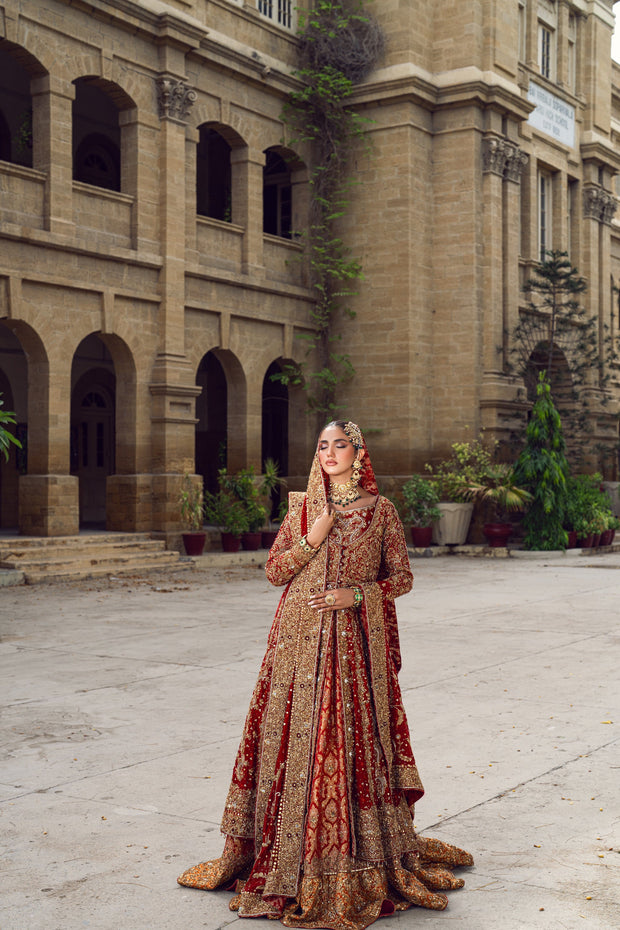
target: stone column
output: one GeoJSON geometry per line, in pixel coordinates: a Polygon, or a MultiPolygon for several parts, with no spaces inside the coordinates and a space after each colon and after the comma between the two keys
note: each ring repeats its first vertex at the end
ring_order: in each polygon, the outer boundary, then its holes
{"type": "Polygon", "coordinates": [[[506,371],[508,341],[510,332],[518,320],[520,231],[519,216],[520,206],[519,187],[521,172],[528,158],[513,142],[497,135],[489,135],[483,140],[482,155],[484,215],[483,220],[484,264],[483,297],[483,352],[484,370],[481,389],[481,422],[490,439],[504,440],[515,424],[515,417],[520,415],[522,404],[516,381],[506,371]]]}
{"type": "Polygon", "coordinates": [[[72,236],[74,232],[72,197],[73,167],[72,146],[72,102],[75,97],[75,86],[49,74],[32,80],[31,89],[33,108],[33,167],[47,174],[45,193],[44,218],[45,228],[53,233],[72,236]]]}
{"type": "Polygon", "coordinates": [[[159,203],[162,259],[160,333],[159,351],[154,364],[150,388],[152,402],[153,525],[161,533],[177,532],[179,527],[179,496],[184,474],[194,472],[195,414],[195,399],[201,390],[195,385],[195,374],[185,355],[185,255],[186,207],[185,172],[186,158],[186,119],[197,94],[183,81],[167,72],[156,80],[160,123],[159,173],[159,203]]]}
{"type": "Polygon", "coordinates": [[[247,147],[239,147],[231,150],[232,192],[232,222],[245,227],[242,250],[242,273],[262,276],[264,272],[263,263],[263,170],[265,163],[265,156],[263,152],[252,151],[247,147]]]}
{"type": "Polygon", "coordinates": [[[36,354],[29,355],[28,424],[28,474],[19,478],[19,526],[21,534],[42,537],[74,535],[79,532],[79,478],[70,474],[70,433],[71,369],[64,359],[48,360],[33,347],[36,354]]]}

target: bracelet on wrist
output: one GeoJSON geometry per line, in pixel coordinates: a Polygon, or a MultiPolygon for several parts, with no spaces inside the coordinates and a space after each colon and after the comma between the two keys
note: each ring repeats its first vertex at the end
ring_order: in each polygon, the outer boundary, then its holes
{"type": "Polygon", "coordinates": [[[355,608],[360,607],[363,601],[363,592],[361,588],[357,586],[355,586],[352,588],[354,600],[353,605],[355,608]]]}
{"type": "Polygon", "coordinates": [[[304,534],[299,541],[299,545],[304,553],[310,553],[315,554],[319,549],[310,545],[308,541],[306,536],[304,534]]]}

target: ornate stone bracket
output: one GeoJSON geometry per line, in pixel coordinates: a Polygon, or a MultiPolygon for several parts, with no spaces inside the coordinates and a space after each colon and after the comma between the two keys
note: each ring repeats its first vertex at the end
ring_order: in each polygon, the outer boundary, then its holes
{"type": "Polygon", "coordinates": [[[171,119],[182,122],[186,121],[192,106],[197,98],[197,94],[188,84],[176,79],[165,77],[158,77],[156,81],[159,115],[160,119],[171,119]]]}
{"type": "Polygon", "coordinates": [[[616,199],[612,194],[597,186],[589,186],[584,187],[583,196],[584,217],[594,219],[601,223],[610,225],[616,210],[616,199]]]}
{"type": "Polygon", "coordinates": [[[482,151],[483,173],[493,173],[503,178],[518,182],[524,167],[528,161],[528,155],[522,151],[519,147],[505,139],[495,137],[483,138],[482,151]]]}

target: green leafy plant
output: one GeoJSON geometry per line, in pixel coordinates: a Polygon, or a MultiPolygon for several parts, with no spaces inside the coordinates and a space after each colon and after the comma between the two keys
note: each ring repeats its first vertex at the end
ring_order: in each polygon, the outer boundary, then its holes
{"type": "Polygon", "coordinates": [[[425,467],[435,485],[440,501],[467,502],[471,496],[470,488],[480,482],[492,464],[492,452],[484,446],[481,439],[470,442],[456,442],[452,444],[450,456],[442,461],[437,465],[426,464],[425,467]]]}
{"type": "Polygon", "coordinates": [[[349,355],[338,348],[342,336],[334,330],[335,320],[355,317],[348,303],[363,276],[360,261],[353,256],[338,231],[338,222],[346,214],[352,181],[349,174],[351,152],[363,137],[366,121],[348,105],[355,84],[367,76],[381,56],[384,44],[383,33],[373,17],[363,10],[363,0],[316,0],[312,9],[306,13],[299,32],[300,66],[296,73],[303,85],[291,94],[281,116],[295,137],[289,141],[307,143],[310,153],[309,171],[310,211],[308,227],[301,235],[309,260],[314,301],[310,314],[313,325],[311,332],[299,336],[306,341],[308,362],[287,365],[272,378],[285,384],[301,385],[306,392],[307,406],[317,417],[317,424],[334,415],[338,385],[352,378],[355,372],[349,355]]]}
{"type": "Polygon", "coordinates": [[[467,496],[484,504],[490,504],[498,522],[505,522],[508,512],[522,512],[532,498],[531,493],[517,483],[513,467],[509,464],[501,463],[488,466],[479,480],[468,487],[467,496]]]}
{"type": "MultiPolygon", "coordinates": [[[[613,367],[619,360],[606,326],[602,328],[597,315],[588,315],[580,299],[587,289],[587,282],[572,265],[566,252],[552,250],[546,252],[545,260],[538,264],[525,286],[529,299],[527,307],[521,314],[520,321],[509,336],[508,369],[524,378],[530,399],[536,395],[538,373],[544,371],[556,407],[561,413],[563,431],[573,459],[579,461],[592,452],[590,434],[593,420],[592,407],[594,402],[604,407],[609,401],[607,387],[613,367]]],[[[610,449],[599,449],[599,453],[609,455],[610,449]]]]}
{"type": "Polygon", "coordinates": [[[266,521],[267,517],[267,509],[259,502],[260,486],[260,479],[254,474],[254,469],[251,467],[229,474],[225,468],[221,468],[218,472],[219,491],[217,497],[221,512],[229,511],[228,524],[232,521],[238,526],[244,525],[240,532],[257,532],[266,521]],[[243,520],[239,519],[239,514],[243,514],[243,520]]]}
{"type": "Polygon", "coordinates": [[[613,513],[610,499],[601,484],[603,478],[599,472],[592,475],[583,474],[571,475],[567,481],[567,499],[565,511],[565,528],[575,530],[579,538],[584,538],[593,533],[599,533],[612,528],[611,524],[615,519],[613,513]]]}
{"type": "MultiPolygon", "coordinates": [[[[22,448],[21,442],[17,438],[10,430],[5,427],[9,426],[16,425],[15,413],[10,411],[4,411],[0,409],[0,452],[6,461],[8,461],[11,443],[18,448],[22,448]]],[[[0,396],[0,408],[5,404],[0,396]]]]}
{"type": "Polygon", "coordinates": [[[193,532],[202,530],[204,518],[204,497],[203,490],[201,485],[191,481],[190,477],[187,473],[184,477],[184,484],[181,490],[179,499],[182,522],[187,526],[188,530],[193,532]]]}
{"type": "Polygon", "coordinates": [[[525,531],[524,548],[535,550],[550,550],[565,549],[568,541],[564,525],[567,497],[568,463],[565,455],[566,446],[562,431],[561,420],[552,400],[550,388],[544,372],[540,372],[536,399],[526,434],[526,444],[515,465],[515,480],[532,494],[532,500],[523,521],[525,531]]]}
{"type": "Polygon", "coordinates": [[[430,526],[441,517],[441,513],[438,507],[439,497],[436,486],[431,480],[419,475],[414,475],[402,486],[400,507],[397,503],[402,520],[412,526],[424,528],[430,526]]]}

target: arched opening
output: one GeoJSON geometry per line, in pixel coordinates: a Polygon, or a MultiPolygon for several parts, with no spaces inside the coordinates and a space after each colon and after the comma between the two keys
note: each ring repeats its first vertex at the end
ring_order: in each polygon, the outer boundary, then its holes
{"type": "Polygon", "coordinates": [[[33,75],[43,73],[42,67],[26,50],[4,39],[0,39],[0,159],[27,167],[33,167],[33,121],[30,82],[33,75]]]}
{"type": "Polygon", "coordinates": [[[292,238],[292,219],[293,213],[291,163],[285,160],[281,150],[271,148],[265,151],[266,161],[263,171],[263,231],[268,234],[288,239],[292,238]]]}
{"type": "Polygon", "coordinates": [[[4,325],[0,323],[0,395],[3,402],[2,411],[13,411],[18,424],[8,428],[22,443],[21,450],[11,445],[9,452],[9,460],[0,459],[0,528],[16,531],[18,526],[18,487],[20,474],[26,474],[28,450],[27,437],[28,403],[28,362],[27,357],[17,336],[4,325]]]}
{"type": "Polygon", "coordinates": [[[196,402],[195,464],[196,473],[202,475],[205,489],[213,492],[217,490],[217,473],[219,468],[227,464],[228,400],[227,380],[223,367],[214,351],[209,351],[203,357],[198,367],[196,383],[203,389],[196,402]]]}
{"type": "Polygon", "coordinates": [[[113,359],[103,340],[97,334],[91,334],[80,343],[73,357],[71,384],[72,388],[71,409],[71,448],[70,453],[71,473],[79,478],[79,500],[80,526],[104,528],[106,524],[106,479],[115,472],[116,422],[115,412],[116,400],[116,377],[113,359]]]}
{"type": "Polygon", "coordinates": [[[196,214],[231,223],[232,218],[232,191],[231,146],[225,137],[214,128],[205,124],[199,128],[199,140],[197,150],[196,201],[196,214]]]}
{"type": "Polygon", "coordinates": [[[115,191],[122,191],[123,173],[121,161],[121,131],[118,112],[134,106],[133,102],[121,89],[111,82],[96,77],[83,77],[74,81],[76,92],[72,107],[73,137],[73,176],[76,181],[115,191]]]}
{"type": "MultiPolygon", "coordinates": [[[[261,459],[264,466],[265,459],[271,459],[278,465],[278,472],[281,477],[287,475],[289,470],[288,441],[289,406],[289,396],[288,387],[279,380],[274,380],[273,376],[278,374],[283,370],[279,361],[274,361],[269,367],[263,380],[262,393],[262,446],[261,459]]],[[[274,508],[278,506],[280,495],[279,487],[272,493],[272,503],[274,508]]]]}

